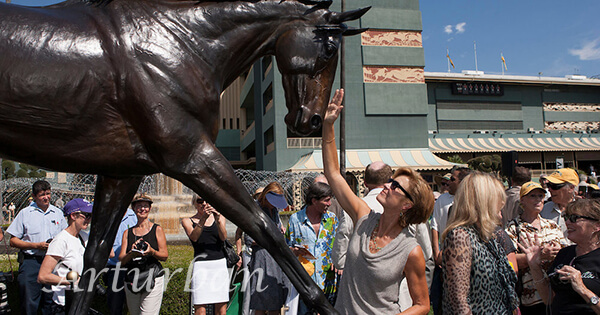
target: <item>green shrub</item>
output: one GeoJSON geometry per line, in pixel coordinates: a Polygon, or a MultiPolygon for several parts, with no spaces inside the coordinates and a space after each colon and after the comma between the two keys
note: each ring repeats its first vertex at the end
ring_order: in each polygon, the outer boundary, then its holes
{"type": "MultiPolygon", "coordinates": [[[[168,245],[169,257],[167,261],[163,263],[163,267],[169,269],[171,274],[180,267],[180,272],[176,273],[169,281],[163,297],[160,314],[188,314],[190,293],[184,290],[186,282],[187,269],[193,257],[193,247],[186,245],[168,245]]],[[[9,303],[13,314],[20,314],[20,302],[18,286],[16,279],[18,272],[18,266],[16,255],[10,255],[10,262],[12,265],[15,281],[7,284],[9,303]]],[[[92,308],[104,314],[109,314],[106,304],[106,298],[103,296],[96,295],[92,303],[92,308]]],[[[0,271],[6,272],[10,271],[10,265],[6,254],[0,260],[0,271]]]]}

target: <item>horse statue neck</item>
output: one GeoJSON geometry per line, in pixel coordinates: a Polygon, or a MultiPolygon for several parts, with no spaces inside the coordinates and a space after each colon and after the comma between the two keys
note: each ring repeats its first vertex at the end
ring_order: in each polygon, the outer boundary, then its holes
{"type": "MultiPolygon", "coordinates": [[[[298,27],[308,20],[306,13],[311,7],[292,0],[283,2],[278,0],[219,2],[206,2],[167,0],[152,1],[138,0],[114,0],[110,5],[116,6],[137,24],[142,25],[151,21],[161,26],[165,32],[159,33],[159,37],[165,37],[168,42],[165,46],[180,48],[178,52],[171,49],[171,53],[189,54],[197,67],[200,62],[207,66],[203,71],[214,72],[213,75],[219,76],[224,88],[234,80],[260,57],[274,53],[277,38],[291,28],[298,27]],[[134,5],[139,6],[139,10],[131,10],[134,5]],[[135,17],[132,12],[141,12],[135,17]]],[[[146,33],[147,39],[157,34],[146,33]]],[[[142,27],[138,32],[145,32],[142,27]]]]}

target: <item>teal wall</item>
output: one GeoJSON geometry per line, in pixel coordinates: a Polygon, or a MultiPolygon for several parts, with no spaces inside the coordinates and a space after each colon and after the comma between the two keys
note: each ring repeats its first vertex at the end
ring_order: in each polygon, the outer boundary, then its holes
{"type": "MultiPolygon", "coordinates": [[[[422,48],[406,47],[383,47],[361,46],[361,36],[357,35],[345,37],[346,51],[346,94],[344,103],[346,116],[346,149],[415,148],[427,147],[427,116],[431,113],[427,102],[427,89],[425,84],[399,84],[363,83],[363,65],[424,67],[424,54],[422,48]]],[[[283,121],[287,111],[280,73],[276,70],[271,72],[273,87],[273,108],[260,117],[255,117],[254,136],[247,135],[241,142],[242,150],[247,150],[249,146],[256,146],[257,169],[272,170],[285,170],[294,165],[302,155],[310,153],[314,149],[287,149],[287,127],[283,121]],[[275,150],[264,155],[264,133],[273,127],[275,142],[275,150]]],[[[418,0],[385,0],[381,1],[349,0],[346,4],[346,11],[372,5],[372,9],[359,20],[347,22],[350,27],[368,27],[372,29],[409,30],[422,31],[422,23],[418,0]]],[[[254,74],[248,88],[244,87],[247,96],[251,88],[255,94],[261,94],[269,83],[260,79],[260,75],[254,74]]],[[[330,9],[340,11],[340,1],[335,1],[330,9]]],[[[339,66],[333,89],[339,88],[339,66]]],[[[258,61],[254,66],[255,72],[262,65],[258,61]]],[[[261,95],[254,95],[253,98],[259,103],[261,95]]],[[[272,69],[278,69],[274,63],[272,69]]]]}

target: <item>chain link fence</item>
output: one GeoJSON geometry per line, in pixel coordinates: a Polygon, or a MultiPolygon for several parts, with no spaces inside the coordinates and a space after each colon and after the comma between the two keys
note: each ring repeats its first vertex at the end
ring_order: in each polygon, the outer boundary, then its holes
{"type": "MultiPolygon", "coordinates": [[[[44,179],[50,182],[52,186],[52,204],[60,206],[74,198],[82,198],[92,201],[96,183],[96,175],[80,174],[50,173],[47,178],[15,178],[0,181],[0,190],[2,194],[2,216],[0,220],[8,223],[12,221],[17,211],[31,204],[31,188],[33,183],[40,179],[44,179]]],[[[236,174],[243,184],[249,194],[253,194],[257,189],[264,186],[273,181],[277,181],[284,188],[287,200],[292,205],[294,210],[298,210],[303,204],[303,193],[319,173],[313,172],[305,172],[301,173],[245,170],[235,170],[236,174]]],[[[167,195],[172,193],[169,187],[169,180],[166,176],[159,174],[144,177],[138,191],[154,195],[167,195]]],[[[185,195],[194,193],[184,185],[180,192],[185,195]]]]}

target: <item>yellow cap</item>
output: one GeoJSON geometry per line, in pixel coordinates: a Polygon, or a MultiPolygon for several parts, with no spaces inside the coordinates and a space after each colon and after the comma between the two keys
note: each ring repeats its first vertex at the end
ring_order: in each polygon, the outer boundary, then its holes
{"type": "Polygon", "coordinates": [[[599,186],[594,184],[588,184],[588,187],[593,189],[596,190],[600,190],[599,186]]]}
{"type": "Polygon", "coordinates": [[[574,169],[568,168],[563,168],[565,169],[560,169],[556,171],[549,175],[546,179],[551,183],[557,184],[561,184],[566,182],[570,183],[574,185],[578,185],[579,183],[579,177],[577,173],[574,169]]]}
{"type": "Polygon", "coordinates": [[[520,195],[520,197],[522,197],[528,194],[532,191],[536,189],[540,189],[541,190],[545,193],[545,189],[539,184],[531,181],[526,183],[521,186],[520,195]]]}

